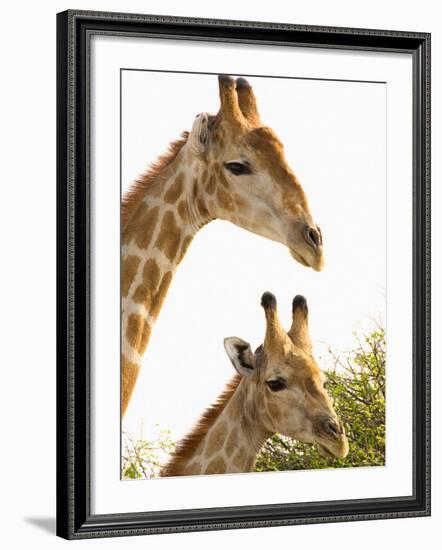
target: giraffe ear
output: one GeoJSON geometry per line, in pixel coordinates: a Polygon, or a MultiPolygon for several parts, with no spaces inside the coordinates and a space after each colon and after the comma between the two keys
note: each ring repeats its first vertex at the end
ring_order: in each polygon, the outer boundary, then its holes
{"type": "Polygon", "coordinates": [[[224,345],[226,352],[230,359],[234,367],[241,376],[250,376],[254,371],[256,364],[255,356],[251,349],[250,344],[239,338],[235,337],[230,337],[225,339],[224,340],[224,345]]]}
{"type": "Polygon", "coordinates": [[[195,154],[199,154],[203,153],[207,149],[209,134],[209,125],[210,115],[207,113],[199,113],[196,117],[193,123],[191,131],[188,137],[188,142],[192,150],[195,154]]]}

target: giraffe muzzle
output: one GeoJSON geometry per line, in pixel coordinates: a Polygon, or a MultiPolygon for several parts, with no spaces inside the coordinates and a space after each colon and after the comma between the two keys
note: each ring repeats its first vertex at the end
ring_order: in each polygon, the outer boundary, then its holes
{"type": "Polygon", "coordinates": [[[319,452],[324,456],[330,458],[345,458],[347,455],[349,450],[348,443],[344,428],[341,422],[335,418],[330,417],[326,417],[319,420],[315,428],[316,436],[316,440],[315,444],[319,452]]]}
{"type": "Polygon", "coordinates": [[[302,265],[313,268],[316,271],[321,271],[324,266],[323,241],[321,230],[315,223],[304,222],[296,227],[291,239],[287,242],[290,253],[294,259],[302,265]]]}

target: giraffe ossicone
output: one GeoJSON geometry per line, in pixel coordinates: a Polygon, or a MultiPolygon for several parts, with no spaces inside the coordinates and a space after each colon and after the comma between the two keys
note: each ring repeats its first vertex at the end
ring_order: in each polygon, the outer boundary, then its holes
{"type": "Polygon", "coordinates": [[[278,316],[275,297],[269,293],[264,293],[261,303],[265,311],[266,327],[264,343],[253,353],[249,344],[240,338],[234,337],[225,339],[224,343],[226,351],[237,373],[235,377],[215,404],[205,412],[193,430],[179,442],[169,461],[162,469],[161,475],[165,477],[174,476],[249,472],[253,469],[257,455],[267,439],[277,433],[308,443],[314,444],[323,456],[343,459],[348,453],[349,447],[344,428],[323,385],[323,376],[313,356],[308,327],[308,312],[306,300],[299,295],[293,301],[292,326],[287,333],[281,325],[278,316]]]}
{"type": "Polygon", "coordinates": [[[251,232],[286,245],[293,257],[301,264],[319,271],[323,266],[323,248],[321,231],[312,218],[305,193],[285,158],[282,145],[273,130],[261,123],[253,90],[244,78],[234,79],[223,74],[219,79],[220,108],[217,115],[202,113],[197,116],[189,133],[184,133],[181,139],[171,145],[170,151],[139,178],[124,197],[122,205],[122,261],[121,284],[122,314],[122,414],[126,411],[138,375],[141,359],[176,269],[198,230],[207,223],[217,218],[229,221],[251,232]]]}

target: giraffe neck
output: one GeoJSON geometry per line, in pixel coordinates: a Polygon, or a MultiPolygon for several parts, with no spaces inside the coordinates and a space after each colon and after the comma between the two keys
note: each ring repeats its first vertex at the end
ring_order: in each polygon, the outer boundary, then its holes
{"type": "Polygon", "coordinates": [[[124,225],[122,236],[122,262],[121,285],[122,309],[122,412],[125,412],[138,375],[141,359],[149,341],[153,326],[158,316],[176,269],[197,231],[211,219],[206,207],[200,187],[200,181],[207,177],[199,163],[187,165],[188,155],[185,143],[174,157],[147,182],[140,180],[138,190],[134,193],[136,200],[131,206],[131,215],[124,225]]]}
{"type": "Polygon", "coordinates": [[[183,440],[183,444],[179,444],[176,454],[165,468],[162,475],[194,475],[249,472],[253,469],[257,455],[265,442],[272,434],[259,419],[259,412],[254,409],[251,394],[252,388],[240,381],[236,388],[224,406],[220,407],[224,397],[218,403],[218,413],[212,418],[209,426],[205,426],[204,414],[196,429],[196,433],[192,434],[183,440]]]}

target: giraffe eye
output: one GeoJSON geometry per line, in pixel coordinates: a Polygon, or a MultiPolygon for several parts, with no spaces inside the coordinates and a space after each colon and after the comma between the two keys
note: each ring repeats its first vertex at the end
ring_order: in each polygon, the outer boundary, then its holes
{"type": "Polygon", "coordinates": [[[229,162],[225,162],[224,164],[225,168],[229,171],[234,175],[241,175],[250,174],[252,173],[249,164],[245,162],[235,161],[231,161],[229,162]]]}
{"type": "Polygon", "coordinates": [[[277,380],[271,380],[267,381],[267,384],[269,388],[272,392],[277,392],[282,390],[286,388],[286,385],[284,381],[279,379],[275,379],[277,380]]]}

